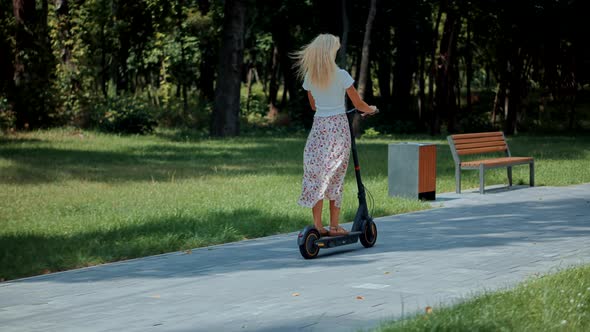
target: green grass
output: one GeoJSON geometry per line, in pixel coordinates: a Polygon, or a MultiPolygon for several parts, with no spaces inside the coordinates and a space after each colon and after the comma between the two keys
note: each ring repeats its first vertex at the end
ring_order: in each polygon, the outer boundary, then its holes
{"type": "MultiPolygon", "coordinates": [[[[179,132],[164,131],[148,136],[120,136],[89,132],[81,133],[72,129],[55,129],[0,137],[0,279],[10,279],[113,261],[293,231],[311,223],[310,211],[295,204],[300,192],[302,169],[302,154],[306,135],[249,137],[221,140],[187,136],[179,132]]],[[[397,214],[428,208],[427,204],[412,200],[387,197],[387,144],[399,141],[438,142],[437,192],[454,191],[454,172],[451,155],[445,140],[426,137],[382,137],[361,139],[358,144],[364,182],[375,198],[374,216],[397,214]]],[[[536,185],[563,185],[590,182],[590,137],[518,137],[510,140],[513,154],[533,155],[536,159],[536,185]]],[[[342,221],[352,220],[356,207],[356,189],[350,167],[345,186],[342,221]]],[[[486,184],[506,183],[505,171],[493,170],[486,173],[486,184]]],[[[528,183],[528,166],[514,167],[515,183],[528,183]]],[[[464,172],[463,188],[478,187],[477,172],[464,172]]]]}
{"type": "Polygon", "coordinates": [[[514,289],[479,295],[472,299],[451,307],[433,308],[432,312],[428,314],[424,313],[404,320],[383,324],[377,331],[385,332],[404,331],[552,331],[590,331],[590,266],[585,266],[562,271],[556,274],[533,279],[523,283],[514,289]]]}

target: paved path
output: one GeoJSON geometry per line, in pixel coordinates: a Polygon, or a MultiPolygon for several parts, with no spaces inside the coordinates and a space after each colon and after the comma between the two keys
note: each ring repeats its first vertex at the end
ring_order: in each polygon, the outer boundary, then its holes
{"type": "Polygon", "coordinates": [[[590,184],[566,187],[520,187],[509,190],[496,190],[482,196],[474,193],[439,195],[438,208],[426,211],[376,219],[380,237],[375,247],[365,250],[360,244],[322,251],[316,260],[302,260],[296,246],[296,233],[194,250],[189,254],[179,252],[9,282],[0,283],[0,330],[5,331],[335,331],[347,331],[378,326],[380,321],[398,318],[411,312],[421,311],[428,305],[448,304],[481,291],[507,287],[537,273],[547,273],[576,264],[590,264],[590,184]]]}

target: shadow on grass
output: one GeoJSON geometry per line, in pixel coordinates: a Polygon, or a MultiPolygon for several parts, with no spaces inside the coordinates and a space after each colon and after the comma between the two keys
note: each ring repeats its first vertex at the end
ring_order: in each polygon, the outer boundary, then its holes
{"type": "MultiPolygon", "coordinates": [[[[349,266],[368,263],[385,259],[382,254],[408,252],[415,253],[454,249],[497,247],[522,243],[538,243],[577,238],[590,238],[590,230],[586,217],[590,207],[590,199],[558,199],[547,201],[518,202],[497,204],[492,207],[488,204],[430,210],[376,221],[379,231],[377,246],[364,250],[359,244],[322,251],[316,260],[305,261],[299,255],[294,234],[234,243],[219,247],[196,250],[189,254],[178,253],[173,256],[158,256],[120,264],[107,265],[95,270],[81,271],[54,277],[61,282],[76,282],[120,278],[161,278],[206,275],[252,270],[269,270],[320,265],[325,266],[349,266]],[[343,256],[347,259],[334,259],[343,256]]],[[[225,213],[218,213],[204,220],[194,217],[169,217],[109,230],[101,230],[69,236],[64,235],[44,236],[30,234],[1,236],[0,276],[9,279],[40,273],[43,269],[62,270],[86,265],[138,257],[220,243],[300,230],[309,221],[287,216],[267,218],[263,210],[243,209],[225,213]]]]}
{"type": "Polygon", "coordinates": [[[122,152],[110,151],[94,151],[75,149],[63,149],[36,146],[20,147],[9,145],[0,146],[2,158],[10,160],[12,164],[3,168],[0,183],[15,184],[32,184],[59,181],[65,179],[78,179],[87,181],[106,182],[151,181],[165,181],[206,176],[233,176],[249,174],[285,174],[289,175],[302,174],[302,149],[301,142],[284,142],[279,146],[268,144],[258,144],[254,146],[225,146],[221,148],[212,148],[200,146],[182,146],[148,145],[135,150],[131,149],[122,152]]]}
{"type": "MultiPolygon", "coordinates": [[[[2,168],[0,183],[13,184],[35,184],[75,179],[97,182],[160,181],[215,176],[265,175],[269,174],[292,175],[302,175],[303,150],[305,143],[305,137],[287,138],[264,138],[254,138],[219,140],[211,140],[182,144],[165,142],[136,146],[130,143],[117,152],[118,147],[108,150],[85,150],[73,148],[58,148],[50,146],[51,142],[46,140],[42,146],[37,139],[8,139],[0,140],[0,156],[12,163],[2,168]]],[[[534,156],[539,165],[545,160],[570,160],[585,159],[584,154],[590,151],[590,139],[586,138],[575,139],[560,137],[553,139],[541,137],[524,137],[509,143],[514,155],[534,156]]],[[[364,176],[387,178],[388,144],[380,140],[367,139],[358,141],[359,157],[364,176]]],[[[437,176],[442,179],[454,179],[454,167],[450,151],[446,144],[437,144],[437,176]]],[[[88,148],[95,149],[101,148],[97,142],[88,148]]],[[[352,167],[350,167],[348,176],[352,176],[352,167]]]]}
{"type": "Polygon", "coordinates": [[[287,232],[302,228],[309,220],[305,218],[295,218],[286,214],[274,219],[266,218],[264,211],[252,209],[237,209],[230,212],[209,213],[206,217],[185,216],[179,215],[144,221],[115,228],[97,230],[69,235],[59,234],[54,235],[20,234],[0,234],[0,278],[10,279],[40,274],[46,269],[53,272],[91,265],[157,254],[249,239],[287,232]]]}

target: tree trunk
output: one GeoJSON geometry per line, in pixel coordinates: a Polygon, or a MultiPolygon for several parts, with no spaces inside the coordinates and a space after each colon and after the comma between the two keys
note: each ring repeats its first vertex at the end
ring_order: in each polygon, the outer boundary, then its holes
{"type": "Polygon", "coordinates": [[[467,29],[466,33],[467,37],[465,48],[466,46],[465,52],[466,52],[465,56],[466,68],[466,91],[467,111],[470,112],[472,111],[472,99],[471,86],[473,74],[473,60],[471,36],[472,34],[471,24],[471,20],[468,16],[467,21],[467,29]]]}
{"type": "MultiPolygon", "coordinates": [[[[438,121],[442,115],[447,121],[447,129],[450,134],[454,131],[454,124],[456,108],[455,85],[455,56],[457,28],[457,21],[454,11],[448,10],[447,15],[441,40],[436,83],[436,93],[435,116],[438,121]]],[[[441,128],[435,128],[435,133],[439,133],[441,128]]],[[[435,123],[440,124],[437,120],[435,123]]]]}
{"type": "Polygon", "coordinates": [[[499,83],[498,83],[496,92],[493,105],[491,118],[491,122],[494,127],[496,123],[496,118],[499,108],[500,99],[501,101],[503,98],[503,86],[499,83]]]}
{"type": "Polygon", "coordinates": [[[426,100],[425,91],[425,66],[426,56],[424,52],[421,52],[420,59],[420,63],[418,75],[419,77],[419,87],[418,110],[418,119],[421,126],[423,125],[423,121],[425,110],[425,104],[426,100]]]}
{"type": "Polygon", "coordinates": [[[208,44],[209,46],[205,47],[199,68],[200,74],[199,84],[201,95],[205,97],[205,100],[209,101],[214,100],[215,96],[214,82],[215,80],[215,53],[210,49],[214,45],[208,44]]]}
{"type": "Polygon", "coordinates": [[[270,76],[268,80],[269,84],[268,91],[269,89],[268,99],[269,111],[274,111],[276,107],[277,101],[277,97],[279,86],[278,88],[279,72],[278,55],[278,51],[276,47],[272,47],[272,54],[270,58],[270,65],[268,71],[270,76]]]}
{"type": "Polygon", "coordinates": [[[347,62],[347,51],[348,37],[350,25],[348,16],[347,11],[347,0],[341,0],[342,29],[341,48],[340,46],[338,61],[340,67],[346,70],[347,62]]]}
{"type": "MultiPolygon", "coordinates": [[[[0,38],[0,93],[8,95],[8,96],[13,95],[14,85],[13,87],[14,68],[15,70],[13,63],[15,59],[14,55],[12,53],[13,50],[11,46],[9,41],[4,38],[0,38]]],[[[13,14],[5,11],[1,11],[0,14],[0,21],[3,21],[13,14]]],[[[13,102],[12,97],[10,101],[13,102]]]]}
{"type": "Polygon", "coordinates": [[[238,136],[240,129],[239,125],[240,103],[241,69],[243,62],[245,17],[246,9],[246,3],[242,0],[226,0],[225,3],[222,42],[219,57],[218,77],[215,94],[215,102],[212,117],[212,122],[210,132],[211,136],[223,137],[228,136],[238,136]]]}
{"type": "MultiPolygon", "coordinates": [[[[61,60],[61,70],[65,78],[64,82],[70,89],[66,91],[61,91],[66,95],[64,99],[64,107],[67,112],[71,112],[77,102],[79,92],[81,88],[79,81],[76,74],[77,71],[76,64],[72,62],[71,31],[72,27],[70,15],[70,2],[67,0],[57,0],[55,3],[55,10],[57,18],[58,32],[57,42],[61,51],[60,62],[61,60]]],[[[83,119],[78,113],[77,116],[80,124],[84,124],[88,119],[83,119]]]]}
{"type": "MultiPolygon", "coordinates": [[[[123,29],[119,29],[117,38],[119,45],[116,56],[116,89],[118,94],[119,94],[129,91],[129,73],[127,61],[129,57],[129,51],[131,46],[131,42],[129,32],[123,29]]],[[[117,6],[114,6],[113,16],[124,20],[127,3],[123,1],[117,3],[117,6]]],[[[114,26],[115,31],[117,31],[114,26]]]]}
{"type": "MultiPolygon", "coordinates": [[[[371,0],[371,4],[365,27],[364,37],[363,42],[361,60],[359,71],[358,90],[360,97],[364,99],[367,86],[367,82],[370,78],[369,58],[369,54],[371,39],[371,31],[374,20],[376,13],[376,0],[371,0]]],[[[353,122],[353,133],[357,138],[361,136],[360,120],[358,116],[355,116],[353,122]]]]}
{"type": "Polygon", "coordinates": [[[391,49],[389,37],[390,36],[388,32],[382,32],[387,34],[387,38],[383,42],[383,46],[376,54],[378,65],[377,75],[381,100],[382,104],[389,105],[391,96],[391,60],[390,56],[391,49]]]}
{"type": "Polygon", "coordinates": [[[504,132],[508,135],[517,134],[517,117],[521,107],[522,78],[521,77],[523,70],[522,56],[520,55],[520,51],[514,52],[511,60],[508,64],[509,74],[509,92],[507,93],[508,99],[508,106],[505,112],[504,132]]]}
{"type": "Polygon", "coordinates": [[[101,86],[101,90],[103,93],[103,97],[107,99],[108,93],[109,69],[107,63],[107,50],[106,33],[104,25],[101,29],[100,39],[101,49],[101,79],[102,77],[101,86]]]}
{"type": "Polygon", "coordinates": [[[281,103],[283,107],[287,100],[286,98],[288,94],[290,100],[294,100],[297,95],[297,90],[295,69],[293,67],[293,63],[289,53],[293,51],[293,40],[289,28],[288,29],[289,23],[284,17],[277,16],[276,20],[282,19],[280,25],[277,20],[276,26],[284,25],[281,29],[273,29],[272,36],[278,52],[278,59],[283,77],[284,89],[287,93],[283,93],[283,98],[281,103]]]}
{"type": "Polygon", "coordinates": [[[411,103],[411,92],[413,84],[413,75],[416,70],[417,65],[416,60],[417,56],[416,51],[416,26],[412,19],[408,17],[407,21],[401,22],[396,31],[397,47],[397,55],[395,60],[392,103],[394,107],[395,117],[397,119],[411,120],[416,115],[409,112],[411,103]]]}
{"type": "Polygon", "coordinates": [[[374,20],[376,13],[376,0],[371,0],[371,4],[365,27],[364,37],[363,42],[362,50],[362,54],[359,77],[358,90],[359,95],[363,98],[365,93],[367,82],[369,74],[369,54],[371,39],[371,31],[374,20]]]}
{"type": "Polygon", "coordinates": [[[177,3],[177,22],[176,22],[179,35],[179,43],[181,55],[181,68],[179,74],[179,82],[178,82],[182,92],[183,108],[183,112],[187,118],[189,112],[188,107],[187,84],[188,86],[187,71],[187,64],[184,44],[184,40],[185,32],[182,23],[185,19],[183,11],[184,0],[178,0],[177,3]]]}
{"type": "Polygon", "coordinates": [[[27,56],[33,48],[35,42],[33,32],[35,31],[36,17],[36,0],[13,0],[13,7],[16,24],[16,31],[14,43],[15,44],[14,53],[14,73],[13,77],[15,93],[13,99],[14,110],[16,114],[16,124],[18,128],[28,128],[34,117],[34,111],[32,106],[26,100],[27,96],[32,90],[31,82],[32,80],[33,70],[31,62],[27,56]]]}
{"type": "Polygon", "coordinates": [[[247,76],[246,81],[247,79],[247,87],[246,106],[246,113],[249,114],[250,112],[250,102],[251,98],[252,84],[254,67],[250,67],[252,68],[248,68],[247,76]]]}
{"type": "MultiPolygon", "coordinates": [[[[212,101],[215,97],[214,81],[215,81],[216,56],[215,51],[214,42],[208,39],[206,40],[202,40],[199,42],[203,43],[201,50],[202,50],[202,57],[199,66],[199,72],[200,74],[198,84],[201,96],[207,101],[212,101]]],[[[198,2],[200,12],[204,17],[209,12],[210,6],[210,1],[204,0],[198,2]]]]}
{"type": "Polygon", "coordinates": [[[435,94],[434,90],[435,78],[437,71],[437,66],[436,55],[438,47],[438,33],[443,11],[446,7],[446,1],[442,0],[440,5],[435,25],[433,30],[432,41],[430,56],[430,69],[428,74],[429,76],[429,98],[428,115],[430,127],[430,134],[435,135],[440,133],[440,116],[436,113],[435,106],[435,94]]]}

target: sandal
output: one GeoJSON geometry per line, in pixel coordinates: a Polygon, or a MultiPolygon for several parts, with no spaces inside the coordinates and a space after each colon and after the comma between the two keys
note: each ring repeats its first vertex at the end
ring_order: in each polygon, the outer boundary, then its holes
{"type": "Polygon", "coordinates": [[[329,234],[328,230],[327,230],[323,227],[317,228],[319,227],[314,226],[315,228],[319,233],[321,237],[324,236],[328,236],[329,234]]]}
{"type": "Polygon", "coordinates": [[[349,232],[345,229],[343,227],[339,226],[333,227],[335,226],[330,226],[329,236],[340,236],[347,235],[349,232]]]}

